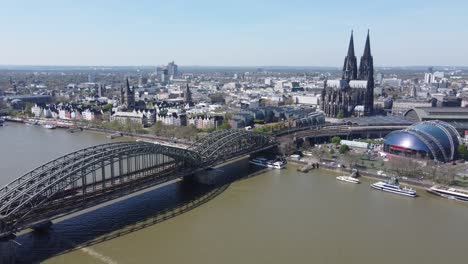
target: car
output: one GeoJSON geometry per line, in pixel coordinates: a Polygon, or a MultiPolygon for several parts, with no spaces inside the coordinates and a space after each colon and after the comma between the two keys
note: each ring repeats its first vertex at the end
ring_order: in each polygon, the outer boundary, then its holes
{"type": "Polygon", "coordinates": [[[377,175],[382,176],[387,176],[385,172],[381,170],[379,170],[378,172],[377,170],[377,175]]]}

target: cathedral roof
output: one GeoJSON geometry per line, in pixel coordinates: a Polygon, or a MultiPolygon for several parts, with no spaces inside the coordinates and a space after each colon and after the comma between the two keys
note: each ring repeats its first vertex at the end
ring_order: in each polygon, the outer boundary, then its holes
{"type": "Polygon", "coordinates": [[[368,82],[369,81],[361,80],[352,80],[349,82],[349,86],[352,88],[367,88],[368,82]]]}
{"type": "Polygon", "coordinates": [[[345,80],[327,80],[326,85],[327,87],[332,88],[339,89],[343,89],[347,87],[348,87],[348,82],[345,80]]]}

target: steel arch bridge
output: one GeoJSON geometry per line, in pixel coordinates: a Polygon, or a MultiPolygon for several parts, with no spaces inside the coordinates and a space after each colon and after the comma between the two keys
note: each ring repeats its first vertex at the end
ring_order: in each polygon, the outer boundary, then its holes
{"type": "Polygon", "coordinates": [[[56,218],[88,208],[133,192],[139,191],[170,180],[186,176],[237,157],[260,151],[276,146],[275,140],[271,137],[264,134],[240,130],[227,130],[212,133],[196,142],[186,149],[179,148],[146,142],[124,142],[104,144],[83,149],[58,158],[42,165],[19,177],[0,189],[0,237],[5,237],[26,228],[33,226],[39,222],[56,218]]]}

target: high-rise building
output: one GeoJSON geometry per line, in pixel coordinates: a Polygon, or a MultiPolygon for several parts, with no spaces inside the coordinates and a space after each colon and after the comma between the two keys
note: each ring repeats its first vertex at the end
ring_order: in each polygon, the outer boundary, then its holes
{"type": "Polygon", "coordinates": [[[169,81],[169,73],[168,69],[163,69],[161,73],[161,74],[160,78],[162,83],[165,84],[167,84],[169,81]]]}
{"type": "Polygon", "coordinates": [[[363,55],[361,56],[359,70],[357,66],[357,62],[354,50],[353,32],[352,31],[348,49],[347,56],[345,57],[342,76],[342,80],[327,80],[321,97],[321,108],[328,117],[348,117],[352,115],[370,115],[373,113],[374,101],[374,77],[373,56],[371,55],[370,36],[368,32],[363,55]],[[363,112],[357,113],[357,105],[363,112]]]}
{"type": "Polygon", "coordinates": [[[88,76],[88,83],[94,83],[95,81],[95,77],[94,73],[89,73],[88,76]]]}
{"type": "Polygon", "coordinates": [[[173,79],[178,77],[178,66],[173,60],[171,63],[170,61],[166,67],[168,71],[169,78],[173,79]]]}

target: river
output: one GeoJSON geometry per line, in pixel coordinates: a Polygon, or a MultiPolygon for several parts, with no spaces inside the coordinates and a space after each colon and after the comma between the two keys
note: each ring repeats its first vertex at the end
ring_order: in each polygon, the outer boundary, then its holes
{"type": "MultiPolygon", "coordinates": [[[[440,263],[464,263],[468,258],[468,204],[444,199],[428,194],[423,190],[418,190],[419,197],[415,199],[377,191],[369,187],[370,180],[363,179],[363,184],[355,185],[336,181],[333,173],[322,170],[312,171],[307,174],[298,173],[291,163],[286,170],[259,170],[244,160],[207,173],[215,173],[225,183],[214,188],[186,181],[178,181],[55,224],[49,233],[41,235],[31,233],[21,234],[16,240],[17,258],[19,262],[43,261],[50,263],[234,263],[440,263]]],[[[0,127],[0,167],[1,171],[0,185],[55,157],[89,146],[111,141],[101,134],[86,132],[71,133],[61,130],[49,130],[39,127],[8,123],[6,127],[0,127]]]]}

